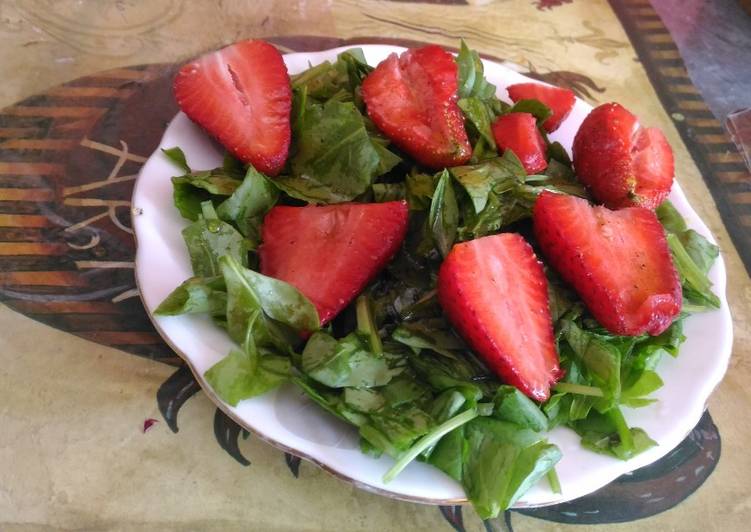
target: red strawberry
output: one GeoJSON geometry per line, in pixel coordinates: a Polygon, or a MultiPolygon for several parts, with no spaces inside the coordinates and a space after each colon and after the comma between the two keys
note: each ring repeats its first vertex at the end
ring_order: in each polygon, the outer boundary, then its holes
{"type": "Polygon", "coordinates": [[[618,104],[610,103],[599,106],[588,115],[580,126],[573,143],[573,163],[579,180],[588,187],[595,199],[611,208],[638,206],[654,209],[666,198],[672,185],[674,170],[673,151],[660,129],[642,127],[636,116],[618,104]]]}
{"type": "Polygon", "coordinates": [[[290,115],[292,94],[286,67],[280,54],[272,45],[260,40],[245,40],[200,57],[182,67],[175,78],[173,88],[178,105],[185,114],[218,140],[226,149],[243,162],[252,164],[257,170],[270,175],[277,175],[284,165],[288,154],[291,136],[290,115]]]}
{"type": "Polygon", "coordinates": [[[584,199],[544,191],[536,201],[533,213],[535,235],[544,254],[563,278],[575,288],[597,321],[614,334],[633,336],[644,334],[658,335],[666,329],[681,311],[682,295],[680,280],[672,261],[663,228],[653,211],[638,206],[615,211],[599,206],[593,207],[584,199]]]}
{"type": "Polygon", "coordinates": [[[296,207],[276,206],[265,217],[262,227],[262,244],[259,249],[261,273],[288,282],[300,290],[316,306],[322,325],[328,322],[353,300],[364,287],[388,262],[399,248],[407,230],[408,209],[405,201],[396,201],[383,203],[296,207]]]}
{"type": "Polygon", "coordinates": [[[544,129],[548,132],[552,132],[558,129],[561,124],[569,114],[573,108],[575,101],[575,95],[572,90],[536,83],[524,83],[508,86],[507,91],[512,101],[516,102],[526,99],[535,99],[545,104],[553,113],[543,124],[544,129]]]}
{"type": "Polygon", "coordinates": [[[510,149],[519,158],[528,174],[535,174],[547,168],[546,153],[546,146],[541,134],[537,128],[535,117],[529,113],[509,113],[498,117],[492,125],[493,134],[498,148],[503,151],[510,149]]]}
{"type": "Polygon", "coordinates": [[[438,298],[446,315],[457,330],[498,376],[532,398],[543,402],[549,397],[551,385],[562,376],[555,347],[548,297],[547,281],[541,265],[529,244],[519,234],[505,233],[481,238],[455,245],[441,266],[438,278],[438,298]]]}
{"type": "Polygon", "coordinates": [[[435,45],[408,50],[399,56],[392,54],[378,65],[362,82],[362,95],[367,107],[368,115],[378,128],[398,146],[426,166],[436,168],[465,164],[471,156],[472,151],[464,126],[464,118],[457,104],[458,72],[456,63],[452,55],[435,45]]]}

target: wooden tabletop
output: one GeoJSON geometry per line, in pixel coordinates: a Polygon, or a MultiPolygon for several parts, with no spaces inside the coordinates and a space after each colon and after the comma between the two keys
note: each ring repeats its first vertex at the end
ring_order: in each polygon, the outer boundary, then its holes
{"type": "Polygon", "coordinates": [[[483,530],[487,525],[519,530],[577,529],[600,522],[621,529],[741,530],[751,515],[747,494],[749,423],[751,360],[751,177],[742,157],[690,79],[678,46],[648,0],[534,0],[273,2],[161,0],[141,3],[25,0],[0,4],[0,75],[0,240],[0,392],[0,529],[275,530],[483,530]],[[424,506],[390,500],[357,489],[246,434],[204,397],[191,375],[153,330],[140,302],[133,278],[134,247],[128,205],[135,177],[176,110],[169,89],[174,65],[195,54],[247,37],[267,37],[284,52],[317,50],[361,42],[435,43],[454,48],[463,36],[474,49],[540,79],[567,86],[592,104],[617,100],[666,134],[676,154],[676,175],[689,200],[718,240],[728,269],[728,297],[735,324],[734,352],[726,378],[709,401],[708,415],[669,459],[570,505],[506,514],[498,523],[482,524],[469,508],[424,506]]]}

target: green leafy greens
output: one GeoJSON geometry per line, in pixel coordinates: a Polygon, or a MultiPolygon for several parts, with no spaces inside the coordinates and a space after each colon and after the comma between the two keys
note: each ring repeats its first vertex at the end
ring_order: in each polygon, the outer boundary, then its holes
{"type": "Polygon", "coordinates": [[[657,209],[657,213],[667,232],[667,238],[674,262],[682,280],[684,298],[688,304],[683,307],[695,311],[699,311],[720,308],[720,300],[711,290],[712,284],[707,276],[710,268],[719,254],[719,248],[694,230],[688,229],[684,221],[671,202],[666,201],[657,209]]]}
{"type": "Polygon", "coordinates": [[[353,103],[330,100],[323,104],[312,103],[309,99],[303,106],[295,128],[297,141],[296,151],[291,158],[292,176],[277,179],[276,184],[290,196],[312,203],[328,203],[349,201],[365,192],[372,183],[381,166],[381,153],[368,133],[363,116],[353,103]]]}

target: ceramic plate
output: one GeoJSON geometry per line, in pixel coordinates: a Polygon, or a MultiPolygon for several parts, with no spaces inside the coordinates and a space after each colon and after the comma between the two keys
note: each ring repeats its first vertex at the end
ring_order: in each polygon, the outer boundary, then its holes
{"type": "MultiPolygon", "coordinates": [[[[311,461],[332,473],[363,488],[400,499],[437,504],[457,504],[466,500],[462,487],[439,470],[414,461],[392,482],[384,484],[381,478],[393,463],[391,458],[374,459],[359,452],[357,431],[323,411],[290,384],[264,396],[242,401],[236,408],[222,402],[203,378],[204,372],[227,354],[233,345],[226,333],[204,316],[154,317],[153,310],[176,286],[192,275],[189,257],[180,232],[187,223],[173,206],[171,178],[177,171],[158,149],[144,165],[136,184],[132,203],[134,226],[137,239],[136,276],[144,304],[161,335],[187,363],[211,399],[239,424],[275,446],[311,461]]],[[[732,344],[731,318],[725,297],[726,272],[721,256],[710,274],[716,293],[723,299],[720,310],[690,317],[685,324],[686,340],[677,359],[665,356],[658,370],[665,383],[654,395],[659,401],[639,410],[624,409],[628,423],[644,429],[659,445],[628,461],[621,461],[582,449],[575,433],[564,427],[550,432],[549,439],[560,447],[564,455],[557,468],[563,493],[554,495],[544,480],[535,486],[517,503],[518,507],[548,505],[579,497],[600,488],[621,475],[659,459],[677,445],[699,421],[707,399],[726,371],[732,344]]],[[[192,168],[203,169],[221,166],[221,149],[181,112],[171,122],[161,141],[160,148],[181,146],[192,168]]],[[[570,150],[575,132],[592,107],[578,99],[571,115],[551,137],[570,150]]],[[[531,80],[500,64],[484,61],[487,79],[498,87],[500,97],[505,99],[507,85],[531,80]]],[[[285,61],[291,75],[326,60],[332,60],[347,47],[314,53],[286,54],[285,61]]],[[[711,239],[708,229],[693,210],[676,182],[670,198],[692,228],[711,239]]],[[[369,64],[375,65],[393,52],[401,52],[403,48],[380,45],[364,45],[363,49],[369,64]]]]}

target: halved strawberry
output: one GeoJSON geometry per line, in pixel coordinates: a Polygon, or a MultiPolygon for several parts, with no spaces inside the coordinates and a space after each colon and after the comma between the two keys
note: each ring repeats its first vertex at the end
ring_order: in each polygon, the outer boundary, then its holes
{"type": "Polygon", "coordinates": [[[545,104],[552,111],[552,115],[543,123],[543,128],[548,132],[552,132],[558,129],[560,125],[569,114],[573,108],[575,101],[575,95],[572,90],[535,83],[522,83],[509,86],[507,90],[512,101],[516,102],[526,99],[535,99],[545,104]]]}
{"type": "Polygon", "coordinates": [[[497,375],[529,396],[543,402],[549,397],[551,385],[562,376],[555,347],[548,297],[547,282],[542,267],[529,244],[519,234],[506,233],[480,238],[455,245],[441,266],[438,278],[438,298],[445,313],[459,333],[497,375]]]}
{"type": "Polygon", "coordinates": [[[226,149],[243,162],[252,164],[256,169],[269,175],[277,175],[284,165],[289,151],[291,135],[290,117],[291,105],[291,89],[286,67],[280,54],[271,44],[260,40],[245,40],[200,57],[182,67],[175,78],[173,88],[178,105],[185,114],[219,141],[226,149]]]}
{"type": "Polygon", "coordinates": [[[261,273],[288,282],[300,290],[316,306],[322,325],[328,322],[353,300],[364,287],[388,262],[399,248],[407,230],[408,209],[405,201],[396,201],[383,203],[296,207],[280,206],[272,208],[266,216],[262,226],[262,244],[259,249],[261,273]]]}
{"type": "Polygon", "coordinates": [[[544,255],[565,280],[573,286],[597,321],[614,334],[633,336],[644,334],[657,335],[664,331],[680,313],[682,301],[681,284],[670,254],[663,228],[653,211],[638,206],[615,211],[599,206],[593,207],[584,199],[545,191],[539,196],[534,207],[533,216],[535,234],[544,255]]]}
{"type": "Polygon", "coordinates": [[[519,158],[528,174],[534,174],[542,171],[547,167],[545,143],[540,132],[537,128],[535,117],[529,113],[509,113],[498,117],[492,125],[493,134],[498,148],[502,151],[509,149],[519,158]]]}
{"type": "Polygon", "coordinates": [[[391,141],[424,165],[434,168],[462,165],[468,162],[472,151],[464,126],[464,118],[457,104],[458,72],[456,63],[452,55],[435,44],[408,50],[399,56],[392,54],[378,65],[363,81],[361,89],[368,115],[375,124],[391,141]]]}
{"type": "Polygon", "coordinates": [[[668,196],[672,185],[674,173],[674,162],[671,148],[662,132],[655,128],[645,128],[639,124],[638,118],[617,103],[608,103],[595,108],[581,124],[573,143],[573,164],[579,180],[589,189],[595,199],[611,208],[638,206],[654,209],[668,196]]]}

